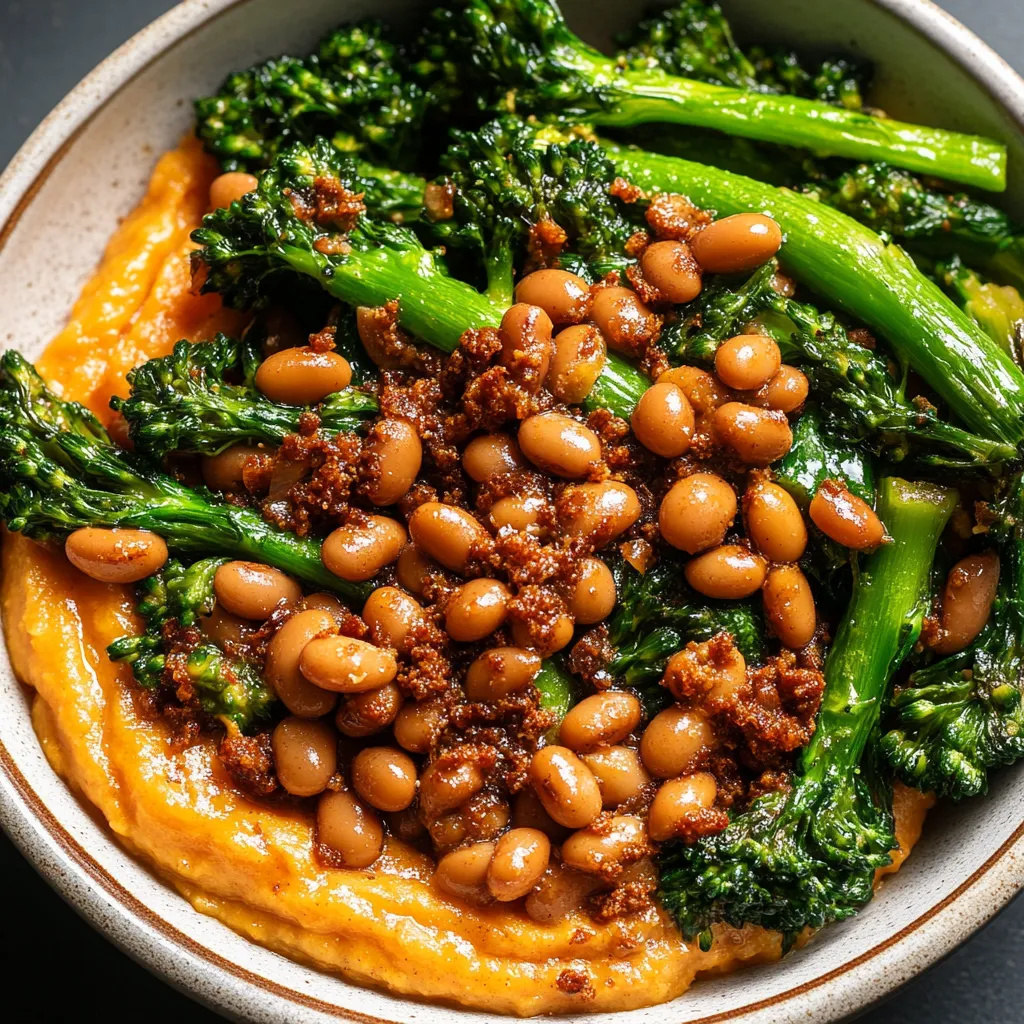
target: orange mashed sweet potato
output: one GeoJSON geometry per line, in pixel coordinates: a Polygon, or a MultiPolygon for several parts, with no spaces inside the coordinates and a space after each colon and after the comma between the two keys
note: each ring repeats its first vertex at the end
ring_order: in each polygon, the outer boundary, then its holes
{"type": "MultiPolygon", "coordinates": [[[[166,725],[140,717],[133,699],[128,668],[108,661],[105,646],[134,627],[131,587],[101,584],[76,571],[60,553],[11,534],[3,542],[2,609],[7,641],[17,675],[34,691],[33,722],[49,761],[77,794],[94,805],[123,844],[155,869],[200,911],[213,916],[266,947],[353,980],[417,997],[516,1015],[625,1009],[663,1002],[683,993],[698,975],[779,958],[780,937],[757,928],[721,928],[709,953],[685,942],[666,916],[653,908],[601,926],[583,917],[545,927],[502,904],[482,909],[449,898],[431,884],[431,860],[392,838],[371,871],[326,870],[312,856],[312,815],[263,805],[238,792],[221,766],[210,738],[182,752],[173,748],[166,725]]],[[[159,160],[144,200],[118,229],[95,276],[75,304],[69,323],[37,363],[42,373],[58,390],[108,418],[110,394],[125,392],[125,371],[148,358],[166,354],[178,338],[201,339],[240,327],[238,315],[222,309],[214,296],[198,297],[191,289],[188,265],[189,234],[205,211],[215,165],[191,139],[159,160]]],[[[920,834],[929,799],[902,787],[895,799],[899,850],[889,871],[897,869],[920,834]]]]}

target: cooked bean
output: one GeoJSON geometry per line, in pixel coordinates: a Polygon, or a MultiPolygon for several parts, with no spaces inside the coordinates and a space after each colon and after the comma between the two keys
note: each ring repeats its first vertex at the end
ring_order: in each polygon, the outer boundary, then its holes
{"type": "Polygon", "coordinates": [[[204,483],[212,490],[228,493],[244,491],[243,468],[250,458],[266,454],[267,450],[254,445],[237,444],[213,456],[206,456],[201,459],[201,470],[204,483]]]}
{"type": "Polygon", "coordinates": [[[685,365],[671,368],[661,373],[657,379],[657,383],[673,383],[681,390],[696,414],[703,415],[713,411],[732,398],[731,392],[714,375],[696,367],[685,365]]]}
{"type": "Polygon", "coordinates": [[[717,796],[717,784],[712,774],[700,772],[665,782],[659,789],[650,808],[648,816],[648,829],[651,839],[657,842],[663,842],[680,835],[688,821],[701,811],[712,807],[717,796]]]}
{"type": "Polygon", "coordinates": [[[515,299],[517,303],[523,303],[542,308],[554,324],[577,324],[586,317],[590,307],[590,287],[580,276],[564,270],[551,268],[535,271],[525,276],[515,288],[515,299]]]}
{"type": "Polygon", "coordinates": [[[233,202],[240,201],[244,196],[258,187],[258,179],[252,174],[237,171],[220,174],[211,182],[209,190],[209,206],[211,210],[226,208],[230,207],[233,202]]]}
{"type": "Polygon", "coordinates": [[[932,648],[939,654],[946,655],[962,650],[975,639],[987,623],[996,594],[1000,571],[1000,556],[992,550],[980,554],[967,556],[956,563],[949,572],[944,588],[940,621],[942,634],[932,648]]]}
{"type": "Polygon", "coordinates": [[[452,812],[431,820],[427,824],[426,829],[436,849],[447,849],[458,845],[466,840],[468,836],[467,823],[464,815],[459,812],[452,812]]]}
{"type": "Polygon", "coordinates": [[[782,243],[782,232],[776,221],[762,214],[752,213],[742,213],[716,220],[701,231],[691,240],[691,247],[694,257],[706,273],[738,273],[752,270],[764,264],[777,253],[782,243]]]}
{"type": "Polygon", "coordinates": [[[550,839],[541,831],[530,828],[515,828],[504,834],[497,842],[487,873],[487,885],[491,894],[500,902],[508,902],[524,896],[537,884],[547,868],[550,857],[550,839]]]}
{"type": "Polygon", "coordinates": [[[302,675],[299,665],[302,653],[307,644],[318,636],[337,632],[337,623],[328,612],[318,609],[308,609],[291,616],[274,635],[268,646],[263,677],[292,714],[304,718],[318,718],[329,713],[334,707],[337,700],[336,694],[316,686],[302,675]]]}
{"type": "Polygon", "coordinates": [[[494,503],[489,513],[489,519],[495,531],[510,530],[519,533],[526,533],[532,536],[538,536],[544,532],[542,517],[549,506],[546,498],[540,495],[516,494],[500,499],[494,503]]]}
{"type": "Polygon", "coordinates": [[[227,643],[240,644],[245,642],[251,637],[257,628],[253,622],[230,614],[216,604],[209,615],[200,617],[199,624],[205,635],[222,647],[227,643]]]}
{"type": "Polygon", "coordinates": [[[878,546],[886,539],[884,526],[876,514],[864,500],[850,492],[840,481],[830,479],[823,482],[810,502],[809,511],[810,518],[823,533],[843,546],[856,550],[867,550],[878,546]]]}
{"type": "Polygon", "coordinates": [[[361,617],[369,628],[373,643],[381,647],[391,647],[400,652],[405,651],[410,632],[425,625],[426,620],[421,604],[400,588],[388,586],[375,589],[364,604],[361,617]]]}
{"type": "Polygon", "coordinates": [[[370,579],[384,567],[397,559],[407,540],[406,532],[400,523],[389,517],[377,515],[369,515],[334,529],[323,542],[321,556],[327,569],[341,578],[351,582],[360,582],[370,579]]]}
{"type": "Polygon", "coordinates": [[[330,636],[314,639],[308,643],[301,654],[299,665],[301,673],[312,682],[325,689],[345,693],[359,693],[376,689],[391,682],[397,674],[397,662],[391,650],[380,648],[359,639],[343,636],[330,636]]]}
{"type": "Polygon", "coordinates": [[[806,401],[809,391],[809,381],[805,374],[797,368],[787,365],[781,365],[777,372],[748,399],[751,404],[759,407],[773,409],[787,414],[797,411],[806,401]]]}
{"type": "Polygon", "coordinates": [[[364,748],[354,756],[351,766],[351,785],[365,802],[379,810],[393,812],[403,810],[410,805],[415,797],[417,777],[415,764],[407,754],[393,747],[382,746],[364,748]]]}
{"type": "Polygon", "coordinates": [[[304,596],[298,605],[302,610],[315,609],[324,611],[331,615],[339,624],[348,617],[348,611],[342,603],[335,595],[325,592],[320,592],[304,596]]]}
{"type": "Polygon", "coordinates": [[[592,430],[568,416],[555,412],[547,412],[528,417],[521,423],[518,434],[519,445],[525,457],[543,470],[565,478],[577,478],[585,476],[599,464],[601,457],[600,440],[592,430]]]}
{"type": "Polygon", "coordinates": [[[712,698],[726,698],[746,685],[746,664],[742,653],[731,643],[723,643],[716,638],[702,643],[692,643],[669,659],[664,676],[663,683],[678,700],[691,700],[692,694],[691,680],[698,680],[702,689],[710,680],[711,686],[706,695],[712,698]]]}
{"type": "Polygon", "coordinates": [[[563,864],[569,868],[606,878],[619,872],[625,866],[624,861],[636,859],[638,851],[642,852],[646,845],[646,830],[642,820],[632,815],[620,815],[612,818],[610,822],[599,830],[584,828],[575,832],[562,844],[561,855],[563,864]]]}
{"type": "Polygon", "coordinates": [[[298,583],[276,568],[252,562],[233,561],[220,566],[214,574],[213,587],[218,602],[228,611],[243,618],[255,620],[265,620],[281,602],[294,605],[302,598],[301,588],[298,583]]]}
{"type": "Polygon", "coordinates": [[[546,811],[556,822],[570,828],[582,828],[591,823],[601,811],[602,803],[600,789],[592,772],[571,750],[562,746],[546,746],[534,754],[529,769],[529,778],[546,811]]]}
{"type": "Polygon", "coordinates": [[[699,295],[702,287],[701,269],[686,243],[679,241],[667,240],[653,243],[644,250],[640,261],[644,279],[661,293],[665,300],[678,304],[688,303],[699,295]]]}
{"type": "Polygon", "coordinates": [[[65,540],[65,552],[68,559],[75,567],[95,580],[110,583],[132,583],[152,575],[165,564],[169,556],[167,546],[162,537],[148,531],[132,529],[85,527],[73,531],[65,540]]]}
{"type": "Polygon", "coordinates": [[[526,897],[524,908],[531,919],[541,924],[552,924],[560,922],[584,909],[591,893],[602,886],[601,880],[556,864],[551,864],[537,885],[526,897]]]}
{"type": "Polygon", "coordinates": [[[784,646],[795,649],[805,646],[813,637],[816,625],[816,613],[813,595],[807,579],[796,565],[780,565],[770,570],[764,583],[762,596],[765,618],[784,646]]]}
{"type": "Polygon", "coordinates": [[[553,343],[553,353],[546,381],[547,388],[558,398],[568,404],[580,404],[586,399],[607,363],[607,345],[599,329],[591,324],[578,324],[564,329],[555,336],[553,343]]]}
{"type": "Polygon", "coordinates": [[[273,401],[294,405],[311,405],[348,386],[352,377],[351,367],[344,357],[333,351],[320,352],[307,347],[283,349],[271,355],[261,363],[255,374],[254,382],[258,390],[273,401]]]}
{"type": "Polygon", "coordinates": [[[613,746],[580,756],[595,775],[602,795],[603,807],[614,808],[639,798],[646,786],[650,784],[651,777],[643,766],[636,750],[625,746],[613,746]]]}
{"type": "Polygon", "coordinates": [[[771,561],[784,562],[795,562],[803,555],[807,542],[807,532],[801,512],[792,496],[778,484],[764,481],[749,486],[743,497],[743,510],[747,533],[760,552],[771,561]]]}
{"type": "Polygon", "coordinates": [[[535,791],[527,786],[519,792],[514,801],[511,820],[514,827],[529,827],[538,829],[543,832],[555,843],[559,843],[568,835],[570,830],[561,825],[550,816],[535,791]]]}
{"type": "Polygon", "coordinates": [[[737,600],[757,592],[764,582],[767,568],[764,558],[739,545],[721,545],[689,561],[686,565],[684,571],[687,580],[694,589],[708,597],[731,600],[737,600]]]}
{"type": "Polygon", "coordinates": [[[535,651],[542,657],[547,657],[566,647],[572,640],[574,633],[574,621],[568,613],[557,615],[550,629],[543,630],[542,635],[531,629],[529,623],[522,619],[516,619],[512,625],[512,639],[517,646],[535,651]]]}
{"type": "Polygon", "coordinates": [[[513,376],[528,391],[535,392],[540,389],[548,373],[553,347],[552,341],[553,325],[547,313],[538,306],[519,302],[508,309],[502,319],[499,332],[502,346],[501,363],[511,370],[513,376]]]}
{"type": "Polygon", "coordinates": [[[542,659],[535,652],[516,647],[501,647],[488,650],[474,660],[467,671],[465,686],[467,698],[474,701],[497,701],[530,685],[540,670],[542,659]]]}
{"type": "Polygon", "coordinates": [[[416,702],[410,701],[404,704],[399,711],[394,722],[393,730],[396,741],[404,749],[413,753],[426,753],[445,726],[447,719],[442,707],[433,701],[416,702]]]}
{"type": "Polygon", "coordinates": [[[482,770],[471,761],[463,761],[456,764],[444,765],[436,761],[427,766],[420,780],[420,805],[428,817],[436,818],[445,813],[453,810],[483,788],[485,780],[482,770]]]}
{"type": "Polygon", "coordinates": [[[437,566],[414,544],[410,542],[403,547],[398,557],[395,569],[397,582],[407,591],[418,596],[422,596],[426,581],[426,577],[429,573],[437,570],[437,566]]]}
{"type": "Polygon", "coordinates": [[[406,494],[414,483],[422,462],[422,444],[414,426],[406,420],[388,417],[375,423],[366,441],[366,449],[376,460],[375,471],[366,492],[374,505],[385,506],[393,504],[406,494]]]}
{"type": "Polygon", "coordinates": [[[517,444],[514,439],[504,434],[486,434],[474,438],[466,447],[462,456],[462,464],[467,474],[476,482],[484,482],[498,475],[511,472],[523,466],[523,460],[517,444]]]}
{"type": "Polygon", "coordinates": [[[591,317],[610,346],[615,349],[630,354],[653,338],[658,331],[659,321],[633,291],[623,287],[612,286],[594,288],[591,317]]]}
{"type": "Polygon", "coordinates": [[[736,515],[737,501],[733,488],[716,474],[697,472],[676,482],[663,498],[659,510],[659,527],[662,537],[671,545],[690,554],[694,554],[721,544],[736,515]]]}
{"type": "Polygon", "coordinates": [[[700,712],[687,710],[677,705],[664,709],[649,722],[641,738],[640,756],[647,771],[657,778],[670,778],[688,771],[702,753],[714,747],[716,740],[715,733],[708,721],[700,712]]]}
{"type": "Polygon", "coordinates": [[[792,445],[792,431],[784,414],[774,410],[765,410],[737,402],[727,402],[714,413],[714,429],[716,438],[735,453],[740,460],[750,465],[765,466],[785,455],[792,445]]]}
{"type": "Polygon", "coordinates": [[[351,738],[361,738],[381,731],[394,722],[403,701],[401,692],[393,682],[379,688],[351,696],[342,702],[338,708],[335,718],[336,727],[342,734],[351,738]]]}
{"type": "Polygon", "coordinates": [[[384,836],[380,820],[351,793],[347,791],[324,793],[320,798],[317,810],[317,835],[319,843],[338,859],[343,867],[353,869],[368,867],[378,858],[383,847],[384,836]]]}
{"type": "Polygon", "coordinates": [[[740,390],[756,390],[772,379],[781,367],[781,355],[778,344],[770,337],[754,334],[736,336],[725,341],[718,347],[715,356],[715,367],[718,377],[729,387],[740,390]]]}
{"type": "Polygon", "coordinates": [[[559,511],[566,534],[574,538],[588,538],[597,548],[609,543],[634,524],[641,515],[641,507],[636,492],[628,485],[615,481],[606,481],[599,483],[588,483],[566,488],[559,501],[559,511]]]}
{"type": "Polygon", "coordinates": [[[388,306],[372,307],[356,306],[356,326],[358,334],[366,353],[374,364],[381,369],[396,370],[407,368],[406,356],[413,351],[408,336],[394,325],[394,314],[388,306]]]}
{"type": "Polygon", "coordinates": [[[617,599],[614,578],[606,563],[596,557],[588,556],[580,560],[579,566],[580,574],[570,599],[570,612],[577,623],[587,625],[599,622],[608,616],[614,607],[617,599]]]}
{"type": "Polygon", "coordinates": [[[447,853],[438,861],[434,876],[434,880],[440,889],[449,895],[480,906],[493,899],[487,887],[487,875],[495,847],[494,842],[480,842],[447,853]]]}
{"type": "Polygon", "coordinates": [[[474,549],[484,547],[490,543],[490,536],[481,524],[468,512],[458,507],[437,502],[426,502],[415,509],[409,521],[409,532],[418,548],[445,567],[457,572],[464,572],[474,555],[474,549]]]}
{"type": "Polygon", "coordinates": [[[331,724],[325,720],[311,720],[307,718],[289,717],[281,721],[274,729],[271,740],[277,777],[284,789],[293,796],[307,797],[323,792],[337,768],[337,736],[331,724]]]}
{"type": "Polygon", "coordinates": [[[508,827],[511,814],[511,810],[506,800],[492,792],[481,791],[473,796],[460,808],[460,812],[465,820],[467,832],[476,838],[489,839],[499,834],[508,827]]]}
{"type": "Polygon", "coordinates": [[[621,742],[638,726],[641,716],[641,706],[635,695],[624,691],[608,691],[589,696],[572,707],[562,721],[559,734],[561,744],[578,753],[587,752],[621,742]]]}
{"type": "Polygon", "coordinates": [[[635,408],[630,421],[633,432],[639,442],[649,450],[662,457],[673,458],[683,454],[689,449],[694,429],[694,411],[681,389],[672,383],[659,381],[650,387],[641,397],[635,408]]]}
{"type": "Polygon", "coordinates": [[[480,640],[491,634],[503,624],[507,615],[507,607],[512,595],[507,586],[496,580],[480,578],[468,582],[457,589],[450,598],[445,610],[445,630],[453,640],[466,643],[480,640]]]}

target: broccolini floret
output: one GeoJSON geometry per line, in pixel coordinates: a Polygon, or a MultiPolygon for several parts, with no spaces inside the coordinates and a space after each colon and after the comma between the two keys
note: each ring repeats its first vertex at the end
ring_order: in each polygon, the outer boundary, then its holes
{"type": "MultiPolygon", "coordinates": [[[[279,444],[286,435],[300,432],[300,419],[308,409],[272,402],[251,385],[230,382],[231,375],[244,375],[242,343],[219,333],[211,342],[178,342],[170,355],[146,362],[128,373],[129,399],[113,398],[110,406],[124,415],[135,451],[158,460],[172,452],[213,455],[234,444],[245,441],[279,444]]],[[[356,430],[378,411],[375,397],[351,387],[329,395],[313,409],[325,433],[336,433],[356,430]]]]}
{"type": "Polygon", "coordinates": [[[265,684],[255,666],[243,658],[228,653],[217,644],[206,638],[176,648],[172,635],[176,627],[185,630],[199,626],[202,617],[211,614],[215,604],[213,581],[217,569],[227,562],[227,558],[212,557],[200,560],[187,567],[175,560],[168,562],[159,573],[137,584],[137,610],[144,623],[143,634],[123,636],[108,646],[107,653],[111,660],[130,664],[136,680],[143,689],[152,690],[163,684],[168,669],[173,669],[176,686],[185,676],[193,688],[203,711],[212,716],[229,720],[243,733],[268,716],[276,700],[273,691],[265,684]]]}
{"type": "Polygon", "coordinates": [[[996,600],[986,627],[967,648],[915,671],[890,701],[889,730],[880,738],[879,754],[906,784],[955,800],[982,794],[987,790],[989,771],[1013,763],[1024,756],[1024,525],[1024,488],[1018,475],[1011,480],[1007,495],[991,510],[994,518],[989,534],[1000,556],[1000,578],[996,600]]]}
{"type": "Polygon", "coordinates": [[[204,489],[191,489],[136,455],[116,448],[93,416],[77,404],[61,400],[46,388],[35,369],[15,350],[0,355],[0,519],[11,530],[41,541],[61,541],[81,527],[127,527],[149,530],[163,537],[172,553],[193,557],[205,557],[212,553],[269,564],[314,587],[326,589],[354,601],[362,601],[372,587],[346,582],[328,571],[321,560],[319,541],[278,530],[253,510],[226,503],[204,489]]]}
{"type": "Polygon", "coordinates": [[[780,931],[791,941],[802,929],[849,917],[871,898],[874,871],[888,864],[895,844],[891,811],[880,786],[876,787],[865,748],[877,727],[890,678],[919,636],[926,607],[927,586],[937,542],[958,498],[953,491],[890,477],[880,483],[878,512],[893,540],[862,561],[851,602],[825,665],[826,684],[813,738],[801,755],[790,789],[775,791],[757,799],[745,810],[734,814],[726,830],[688,845],[677,843],[662,849],[659,897],[689,939],[699,934],[708,942],[712,924],[722,921],[738,927],[750,923],[780,931]]]}

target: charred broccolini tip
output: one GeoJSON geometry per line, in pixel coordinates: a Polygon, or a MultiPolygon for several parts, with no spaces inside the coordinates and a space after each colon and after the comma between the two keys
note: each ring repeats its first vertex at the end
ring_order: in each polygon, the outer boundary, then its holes
{"type": "Polygon", "coordinates": [[[486,268],[488,293],[510,305],[514,270],[522,270],[532,249],[538,242],[534,236],[538,227],[549,227],[550,245],[576,266],[584,263],[590,276],[596,279],[631,262],[624,252],[629,238],[644,226],[644,203],[626,203],[611,193],[617,172],[599,145],[580,139],[558,140],[543,148],[536,145],[536,132],[517,118],[507,117],[489,122],[476,131],[452,131],[452,142],[441,160],[447,183],[454,187],[453,217],[432,227],[438,241],[450,248],[475,250],[486,268]]]}
{"type": "Polygon", "coordinates": [[[989,534],[1001,558],[998,593],[987,626],[966,649],[915,671],[893,697],[886,722],[890,727],[878,743],[881,757],[906,784],[956,801],[985,793],[990,769],[1013,764],[1024,755],[1024,530],[1024,486],[1019,475],[1011,479],[1007,495],[991,510],[996,518],[989,534]]]}
{"type": "Polygon", "coordinates": [[[210,640],[204,640],[177,653],[166,632],[176,626],[186,629],[198,626],[202,617],[211,614],[215,604],[213,584],[215,572],[229,559],[213,557],[199,560],[187,567],[172,559],[160,571],[137,584],[137,611],[144,624],[144,633],[120,637],[108,646],[107,653],[111,660],[131,665],[135,679],[143,689],[154,690],[164,682],[166,669],[173,667],[176,681],[184,674],[193,687],[203,711],[210,715],[229,720],[244,733],[269,715],[276,698],[255,667],[242,658],[231,655],[210,640]]]}
{"type": "Polygon", "coordinates": [[[659,684],[668,659],[691,641],[705,641],[721,633],[728,633],[746,661],[753,665],[763,661],[766,653],[765,627],[760,610],[748,601],[737,602],[711,601],[696,594],[685,581],[682,562],[666,556],[656,565],[644,572],[638,571],[623,559],[616,562],[614,569],[618,597],[615,608],[607,623],[608,641],[617,652],[604,668],[618,683],[636,690],[648,714],[655,713],[671,698],[659,684]]]}
{"type": "Polygon", "coordinates": [[[422,126],[430,100],[421,87],[406,74],[404,52],[380,23],[369,21],[339,28],[323,38],[314,54],[303,59],[280,57],[229,75],[215,95],[196,100],[197,133],[226,170],[257,171],[269,165],[279,150],[293,141],[310,142],[319,135],[327,136],[337,149],[392,167],[409,168],[414,164],[422,139],[422,126]]]}
{"type": "Polygon", "coordinates": [[[38,540],[62,542],[72,531],[84,527],[128,527],[151,531],[163,537],[173,553],[200,558],[212,552],[271,565],[314,587],[326,589],[354,601],[364,600],[371,588],[342,581],[323,566],[318,541],[276,529],[253,510],[228,504],[204,489],[190,489],[136,455],[116,448],[91,414],[75,403],[64,402],[47,389],[34,368],[15,350],[0,355],[0,518],[10,529],[38,540]]]}
{"type": "Polygon", "coordinates": [[[997,191],[1005,189],[1005,148],[988,140],[873,117],[798,96],[757,93],[757,102],[751,102],[751,90],[702,82],[666,73],[662,68],[632,68],[593,49],[570,30],[554,0],[460,0],[436,13],[421,45],[427,67],[441,69],[446,88],[460,88],[466,96],[482,96],[505,108],[619,127],[658,122],[719,129],[731,135],[782,143],[860,160],[882,160],[914,170],[997,191]]]}
{"type": "Polygon", "coordinates": [[[890,678],[918,637],[924,615],[928,581],[939,537],[958,499],[954,491],[890,477],[880,482],[878,511],[893,540],[862,561],[851,601],[825,665],[825,689],[814,736],[802,754],[790,790],[771,792],[734,815],[725,831],[689,844],[666,845],[660,856],[660,898],[688,938],[700,935],[706,946],[712,925],[722,921],[737,927],[750,923],[782,932],[791,941],[802,929],[853,916],[871,897],[874,871],[888,864],[895,844],[891,811],[883,788],[877,781],[865,749],[877,726],[890,678]]]}
{"type": "Polygon", "coordinates": [[[674,75],[754,91],[802,96],[853,110],[861,110],[868,77],[868,68],[841,57],[826,59],[817,68],[807,69],[793,51],[751,48],[749,57],[736,43],[729,23],[718,4],[697,0],[683,1],[644,19],[631,30],[617,38],[618,56],[628,67],[639,70],[659,68],[674,75]]]}
{"type": "MultiPolygon", "coordinates": [[[[300,419],[308,410],[298,406],[278,404],[266,398],[251,384],[231,382],[234,376],[244,381],[246,375],[244,347],[239,341],[219,333],[211,342],[178,342],[169,356],[150,360],[128,373],[129,398],[113,398],[110,406],[124,416],[136,452],[157,460],[173,452],[213,455],[238,442],[280,443],[286,435],[300,432],[300,419]]],[[[357,430],[378,410],[377,401],[371,394],[350,388],[329,395],[313,409],[320,421],[320,429],[330,434],[357,430]]]]}
{"type": "MultiPolygon", "coordinates": [[[[256,303],[268,279],[282,273],[297,273],[316,280],[332,297],[355,306],[380,306],[400,296],[399,323],[418,338],[445,352],[453,352],[465,330],[498,326],[507,307],[450,275],[436,253],[424,247],[412,231],[366,212],[340,217],[333,213],[333,196],[351,195],[359,180],[353,164],[322,138],[309,147],[297,142],[279,155],[263,175],[257,188],[231,207],[212,212],[192,237],[202,247],[193,255],[197,263],[208,267],[203,290],[219,292],[228,304],[245,309],[256,303]]],[[[650,381],[618,356],[611,354],[585,405],[603,407],[627,419],[650,381]]]]}

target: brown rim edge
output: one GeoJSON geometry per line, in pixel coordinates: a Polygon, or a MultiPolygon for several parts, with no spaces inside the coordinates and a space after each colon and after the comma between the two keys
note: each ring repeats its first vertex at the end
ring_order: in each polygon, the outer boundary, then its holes
{"type": "MultiPolygon", "coordinates": [[[[89,854],[50,811],[26,779],[4,744],[0,741],[0,766],[17,793],[61,850],[127,914],[142,921],[199,960],[247,984],[318,1013],[359,1024],[402,1024],[396,1021],[350,1011],[269,980],[234,963],[194,940],[144,905],[89,854]]],[[[91,84],[123,59],[136,60],[131,51],[178,17],[193,8],[202,15],[167,47],[158,48],[130,73],[91,100],[88,109],[64,141],[53,150],[21,194],[0,229],[0,250],[4,247],[27,208],[78,137],[111,99],[172,49],[247,0],[185,0],[124,43],[83,79],[29,137],[0,177],[0,184],[8,184],[23,163],[30,161],[50,122],[91,84]]],[[[868,0],[876,6],[885,9],[959,63],[1018,125],[1024,128],[1024,117],[1016,113],[993,83],[978,75],[975,64],[980,56],[1002,83],[1024,93],[1024,83],[1001,57],[951,15],[928,0],[868,0]],[[954,38],[973,43],[978,52],[964,56],[953,43],[954,38]]],[[[685,1022],[689,1024],[717,1024],[781,1004],[817,989],[875,958],[924,926],[990,872],[1024,835],[1023,821],[989,858],[943,900],[883,942],[850,961],[818,977],[779,994],[723,1012],[685,1022]]],[[[1010,901],[997,901],[960,941],[929,959],[929,966],[967,940],[1010,901]]],[[[876,999],[865,1000],[854,1012],[860,1012],[898,988],[899,984],[887,987],[876,999]]],[[[35,867],[35,861],[20,842],[15,843],[35,867]]],[[[150,970],[161,975],[157,965],[140,960],[150,970]]],[[[92,923],[97,924],[83,906],[76,906],[92,923]]],[[[42,875],[55,888],[55,881],[42,875]]]]}

